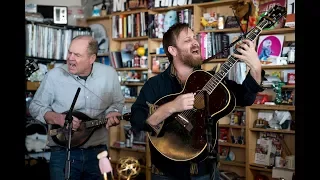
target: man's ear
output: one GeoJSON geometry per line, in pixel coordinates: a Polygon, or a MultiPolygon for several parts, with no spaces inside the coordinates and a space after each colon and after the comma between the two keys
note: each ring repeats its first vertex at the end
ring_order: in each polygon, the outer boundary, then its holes
{"type": "Polygon", "coordinates": [[[95,54],[94,54],[90,56],[90,62],[92,65],[95,61],[97,57],[95,54]]]}
{"type": "Polygon", "coordinates": [[[177,52],[175,47],[171,46],[168,47],[168,51],[174,58],[177,54],[177,52]]]}

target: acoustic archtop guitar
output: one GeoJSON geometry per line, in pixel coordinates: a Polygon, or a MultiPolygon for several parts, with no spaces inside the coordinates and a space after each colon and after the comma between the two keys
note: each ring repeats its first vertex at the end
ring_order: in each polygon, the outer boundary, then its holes
{"type": "MultiPolygon", "coordinates": [[[[74,116],[81,120],[82,120],[80,127],[76,130],[78,131],[72,131],[71,142],[71,148],[74,147],[78,147],[82,145],[87,142],[94,132],[96,130],[107,123],[107,119],[93,119],[89,117],[83,113],[78,111],[73,111],[72,116],[74,116]]],[[[49,135],[51,136],[53,141],[57,144],[61,146],[66,147],[68,143],[68,130],[66,127],[62,127],[59,125],[51,125],[51,127],[49,131],[49,135]]],[[[130,119],[131,113],[127,113],[123,115],[116,118],[118,118],[118,120],[124,120],[129,121],[130,119]]],[[[68,112],[64,112],[65,115],[68,112]]]]}
{"type": "MultiPolygon", "coordinates": [[[[233,94],[221,81],[224,78],[239,59],[235,58],[234,56],[230,55],[227,60],[214,75],[202,70],[196,70],[189,76],[181,92],[179,93],[167,95],[157,100],[153,105],[156,108],[168,102],[173,100],[179,95],[187,93],[195,93],[195,100],[193,109],[173,114],[165,120],[161,130],[158,136],[152,136],[149,132],[147,135],[153,147],[165,157],[175,161],[189,161],[187,160],[201,161],[208,157],[207,155],[208,151],[206,149],[208,145],[207,136],[207,119],[209,119],[215,128],[211,133],[212,139],[217,139],[217,123],[219,119],[227,115],[233,111],[236,104],[236,100],[233,94]],[[205,106],[206,102],[208,102],[208,106],[205,106]]],[[[250,30],[244,38],[253,41],[256,39],[264,28],[270,27],[276,23],[286,12],[285,8],[277,5],[270,9],[254,28],[250,30]]],[[[239,53],[235,48],[234,53],[239,54],[239,53]]],[[[216,146],[215,141],[210,146],[216,146]]]]}

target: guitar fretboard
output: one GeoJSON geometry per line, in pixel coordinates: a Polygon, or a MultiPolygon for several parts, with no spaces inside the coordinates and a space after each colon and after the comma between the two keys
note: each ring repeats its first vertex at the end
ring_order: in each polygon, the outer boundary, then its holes
{"type": "MultiPolygon", "coordinates": [[[[94,120],[93,120],[85,122],[86,127],[88,128],[96,126],[99,126],[107,123],[107,119],[96,119],[94,120]]],[[[118,120],[123,120],[123,116],[118,116],[118,118],[117,116],[118,120]]]]}
{"type": "Polygon", "coordinates": [[[107,121],[106,119],[101,119],[103,120],[93,120],[85,122],[86,127],[88,128],[101,125],[105,124],[107,121]]]}
{"type": "MultiPolygon", "coordinates": [[[[225,63],[223,63],[218,72],[215,73],[212,77],[206,84],[202,89],[208,92],[208,94],[211,94],[224,77],[226,76],[231,69],[236,63],[239,59],[234,57],[235,56],[230,55],[225,63]]],[[[245,38],[246,38],[252,41],[256,39],[263,29],[268,23],[268,21],[267,20],[263,20],[255,27],[251,29],[248,33],[245,38]]],[[[233,52],[235,54],[240,54],[235,48],[233,52]]]]}

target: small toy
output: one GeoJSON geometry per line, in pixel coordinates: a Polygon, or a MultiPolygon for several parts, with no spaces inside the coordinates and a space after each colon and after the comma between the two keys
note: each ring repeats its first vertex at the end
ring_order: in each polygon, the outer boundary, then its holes
{"type": "Polygon", "coordinates": [[[205,13],[204,13],[202,18],[201,16],[201,21],[202,27],[203,25],[205,29],[212,29],[217,27],[218,25],[218,19],[217,21],[216,13],[205,13]]]}
{"type": "Polygon", "coordinates": [[[256,11],[256,7],[253,3],[252,0],[238,0],[238,1],[234,3],[229,7],[231,8],[235,11],[234,13],[235,15],[240,21],[241,26],[242,30],[246,32],[248,30],[249,30],[254,27],[257,23],[258,16],[258,12],[256,11]]]}

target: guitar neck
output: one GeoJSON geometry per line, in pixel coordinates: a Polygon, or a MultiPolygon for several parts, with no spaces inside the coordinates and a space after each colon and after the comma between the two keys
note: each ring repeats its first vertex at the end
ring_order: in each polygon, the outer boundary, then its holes
{"type": "MultiPolygon", "coordinates": [[[[93,120],[87,121],[85,122],[86,128],[89,128],[102,125],[106,124],[108,120],[106,119],[95,119],[93,120]]],[[[123,116],[117,116],[118,120],[123,120],[123,116]]]]}
{"type": "MultiPolygon", "coordinates": [[[[207,83],[204,87],[203,90],[207,91],[209,95],[210,94],[211,94],[219,83],[220,83],[222,79],[226,76],[233,66],[237,63],[239,59],[234,57],[235,56],[230,55],[228,58],[228,60],[222,64],[220,68],[212,77],[207,83]]],[[[250,40],[253,41],[257,38],[263,29],[268,23],[265,19],[264,21],[262,21],[255,27],[249,31],[245,38],[250,40]]],[[[235,54],[240,54],[235,48],[233,52],[235,54]]]]}

